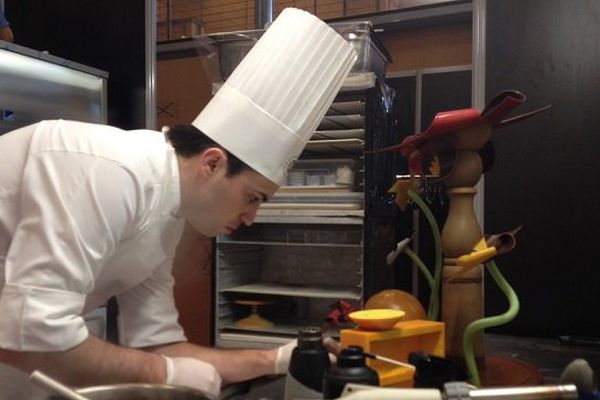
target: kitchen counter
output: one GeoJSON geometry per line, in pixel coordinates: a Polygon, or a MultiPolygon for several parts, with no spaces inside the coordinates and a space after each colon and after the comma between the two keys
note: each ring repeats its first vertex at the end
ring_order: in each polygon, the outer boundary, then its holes
{"type": "Polygon", "coordinates": [[[486,348],[487,352],[522,361],[537,367],[543,378],[543,384],[558,384],[563,370],[570,362],[577,358],[582,358],[587,360],[598,375],[600,372],[600,346],[591,346],[561,345],[558,339],[519,337],[503,335],[490,334],[486,334],[485,339],[486,348]]]}
{"type": "MultiPolygon", "coordinates": [[[[600,372],[600,346],[561,345],[557,339],[553,339],[522,337],[492,334],[486,334],[485,338],[486,352],[507,359],[512,359],[526,364],[539,371],[543,380],[542,384],[559,384],[561,374],[565,367],[573,360],[577,358],[583,358],[588,361],[597,374],[600,372]]],[[[285,376],[279,377],[263,378],[225,388],[222,393],[222,399],[241,400],[278,400],[283,398],[285,376]]]]}

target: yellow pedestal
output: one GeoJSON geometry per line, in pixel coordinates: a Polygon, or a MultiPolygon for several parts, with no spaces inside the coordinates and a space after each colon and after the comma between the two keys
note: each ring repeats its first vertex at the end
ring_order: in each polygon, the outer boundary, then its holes
{"type": "MultiPolygon", "coordinates": [[[[367,331],[355,329],[345,329],[340,332],[342,348],[354,345],[361,346],[364,350],[383,356],[403,362],[408,362],[408,354],[414,351],[422,351],[433,355],[445,357],[445,327],[443,322],[424,320],[410,320],[397,323],[393,329],[382,331],[367,331]]],[[[413,386],[413,370],[376,360],[367,359],[367,365],[378,372],[381,386],[408,387],[413,386]]]]}

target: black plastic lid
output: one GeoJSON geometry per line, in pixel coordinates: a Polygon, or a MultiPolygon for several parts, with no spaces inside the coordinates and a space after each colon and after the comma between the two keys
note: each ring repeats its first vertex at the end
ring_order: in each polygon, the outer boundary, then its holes
{"type": "Polygon", "coordinates": [[[366,365],[366,357],[361,346],[349,346],[341,351],[337,358],[337,365],[340,367],[362,367],[366,365]]]}
{"type": "Polygon", "coordinates": [[[298,334],[298,347],[302,349],[316,349],[322,347],[322,332],[320,328],[311,326],[309,327],[304,327],[299,329],[298,334]]]}

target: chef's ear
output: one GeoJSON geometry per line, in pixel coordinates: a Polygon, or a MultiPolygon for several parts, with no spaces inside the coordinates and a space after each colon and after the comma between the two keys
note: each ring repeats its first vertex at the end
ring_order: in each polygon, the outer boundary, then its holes
{"type": "Polygon", "coordinates": [[[211,174],[215,172],[220,168],[226,166],[227,158],[226,153],[221,149],[217,147],[210,147],[203,152],[200,158],[200,166],[206,174],[211,174]]]}
{"type": "Polygon", "coordinates": [[[217,164],[215,160],[209,160],[208,165],[208,172],[212,174],[215,171],[217,164]]]}

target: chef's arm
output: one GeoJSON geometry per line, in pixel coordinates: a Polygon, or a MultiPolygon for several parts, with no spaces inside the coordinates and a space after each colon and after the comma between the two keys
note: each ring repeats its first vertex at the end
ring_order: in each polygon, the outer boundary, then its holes
{"type": "Polygon", "coordinates": [[[171,357],[193,357],[209,363],[214,366],[221,376],[224,384],[238,382],[255,378],[260,376],[272,374],[276,371],[276,363],[278,356],[278,349],[219,349],[204,347],[185,342],[152,347],[147,350],[162,354],[171,357]]]}
{"type": "Polygon", "coordinates": [[[163,357],[153,353],[116,346],[93,336],[89,336],[79,345],[66,351],[56,352],[22,352],[0,349],[0,362],[8,364],[29,374],[37,369],[66,384],[74,386],[83,386],[123,382],[165,383],[167,374],[165,361],[163,357]]]}

